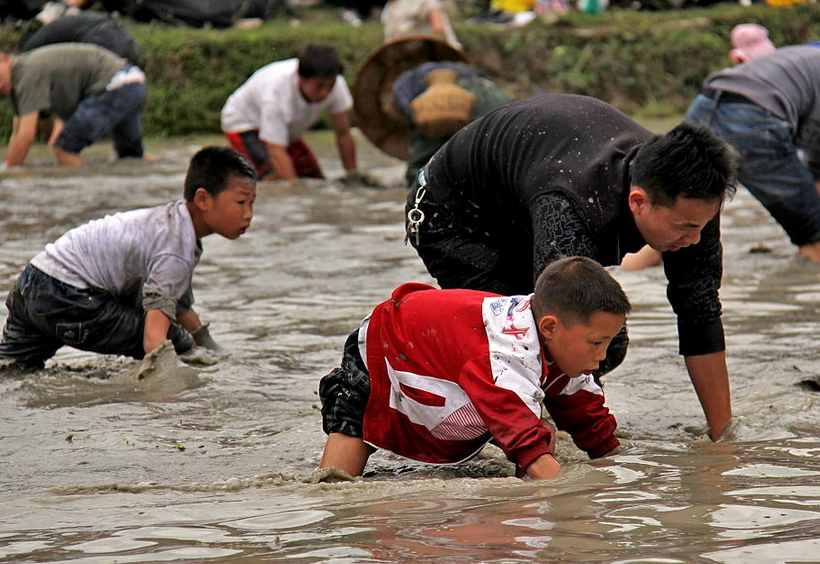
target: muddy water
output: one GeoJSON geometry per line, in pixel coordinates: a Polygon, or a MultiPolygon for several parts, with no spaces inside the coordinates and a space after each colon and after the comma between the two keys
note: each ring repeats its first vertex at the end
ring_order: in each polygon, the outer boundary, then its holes
{"type": "MultiPolygon", "coordinates": [[[[566,470],[552,483],[524,482],[511,477],[512,466],[492,447],[467,465],[443,469],[414,464],[380,453],[372,458],[364,482],[323,484],[313,474],[324,443],[316,393],[318,379],[338,362],[344,337],[370,308],[405,280],[432,282],[412,249],[402,244],[402,166],[360,142],[362,166],[392,187],[376,190],[331,182],[260,186],[252,229],[236,242],[208,236],[194,281],[198,310],[231,358],[199,370],[199,385],[186,388],[135,388],[121,378],[136,362],[63,348],[43,372],[0,380],[0,562],[112,562],[481,563],[584,562],[676,564],[695,562],[741,563],[820,562],[820,413],[818,333],[820,269],[800,262],[782,232],[745,191],[726,207],[724,225],[726,272],[723,293],[736,418],[736,441],[713,444],[701,438],[703,417],[676,351],[676,335],[660,269],[617,274],[636,305],[630,321],[632,344],[626,363],[606,379],[607,400],[618,418],[626,450],[612,460],[589,463],[563,436],[558,452],[566,470]]],[[[178,197],[187,160],[205,140],[198,138],[149,147],[163,157],[159,164],[109,163],[104,151],[90,153],[90,167],[78,172],[57,171],[40,152],[27,172],[0,178],[0,286],[4,295],[26,262],[48,242],[75,225],[110,212],[159,204],[178,197]]],[[[342,174],[327,136],[311,138],[331,178],[342,174]]]]}

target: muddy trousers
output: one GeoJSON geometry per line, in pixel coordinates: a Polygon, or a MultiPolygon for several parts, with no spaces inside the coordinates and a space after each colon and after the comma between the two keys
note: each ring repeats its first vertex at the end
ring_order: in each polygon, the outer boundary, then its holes
{"type": "Polygon", "coordinates": [[[322,378],[319,384],[319,395],[322,406],[323,429],[326,434],[339,433],[358,438],[363,438],[363,418],[371,390],[369,373],[360,354],[358,345],[359,333],[358,328],[346,339],[341,365],[322,378]]]}
{"type": "MultiPolygon", "coordinates": [[[[140,359],[144,356],[143,341],[145,314],[143,308],[120,302],[110,293],[97,289],[80,289],[61,282],[44,273],[32,265],[28,265],[18,279],[6,301],[8,315],[0,344],[0,360],[12,360],[29,367],[40,367],[64,345],[87,351],[110,354],[118,354],[140,359]]],[[[191,335],[177,323],[172,323],[168,335],[178,353],[189,351],[193,342],[191,335]]]]}
{"type": "MultiPolygon", "coordinates": [[[[261,181],[275,171],[268,155],[266,146],[259,137],[257,129],[243,132],[228,132],[224,133],[232,147],[252,162],[257,172],[257,179],[261,181]]],[[[326,179],[315,155],[303,139],[299,139],[287,146],[286,151],[292,160],[296,174],[301,178],[311,178],[326,179]]]]}

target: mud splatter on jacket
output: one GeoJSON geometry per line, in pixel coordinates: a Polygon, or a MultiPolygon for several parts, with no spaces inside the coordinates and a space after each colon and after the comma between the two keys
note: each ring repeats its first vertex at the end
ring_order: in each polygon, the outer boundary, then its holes
{"type": "MultiPolygon", "coordinates": [[[[610,105],[586,96],[555,94],[535,97],[501,107],[460,130],[424,167],[429,196],[468,229],[482,234],[500,249],[513,248],[524,257],[530,250],[534,260],[520,268],[531,269],[533,282],[544,266],[564,256],[589,256],[605,266],[619,264],[625,254],[639,250],[645,243],[637,229],[627,203],[630,184],[628,165],[640,146],[654,135],[610,105]]],[[[663,255],[664,267],[668,282],[667,296],[678,319],[680,354],[697,355],[725,350],[719,293],[722,271],[722,251],[718,216],[704,227],[698,244],[663,255]]]]}
{"type": "Polygon", "coordinates": [[[366,338],[360,349],[371,379],[371,392],[364,418],[364,440],[374,446],[423,462],[445,464],[471,459],[492,437],[510,460],[525,468],[548,450],[551,431],[540,424],[543,404],[558,428],[569,432],[577,446],[593,457],[602,456],[620,444],[614,433],[617,423],[605,405],[603,392],[589,375],[570,379],[557,366],[545,363],[528,296],[503,296],[472,290],[439,290],[423,284],[409,283],[397,288],[390,299],[376,307],[359,330],[366,338]]]}

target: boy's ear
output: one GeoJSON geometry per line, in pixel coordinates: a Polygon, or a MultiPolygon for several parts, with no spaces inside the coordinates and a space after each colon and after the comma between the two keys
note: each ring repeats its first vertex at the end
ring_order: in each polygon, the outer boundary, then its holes
{"type": "Polygon", "coordinates": [[[548,314],[541,317],[537,322],[537,326],[540,334],[543,338],[548,339],[552,338],[559,321],[555,315],[548,314]]]}
{"type": "Polygon", "coordinates": [[[201,187],[196,190],[194,196],[193,201],[197,208],[201,210],[207,209],[210,203],[211,199],[211,194],[201,187]]]}

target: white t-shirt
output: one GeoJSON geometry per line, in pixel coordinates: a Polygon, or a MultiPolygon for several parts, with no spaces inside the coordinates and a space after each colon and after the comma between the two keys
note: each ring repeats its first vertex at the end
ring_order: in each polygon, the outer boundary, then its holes
{"type": "Polygon", "coordinates": [[[343,76],[338,76],[331,92],[324,100],[314,103],[307,102],[300,93],[298,85],[298,59],[293,58],[268,64],[258,70],[228,98],[221,112],[221,125],[223,132],[241,132],[258,129],[260,140],[273,144],[287,146],[299,139],[308,128],[315,123],[325,108],[332,116],[347,111],[352,107],[352,97],[343,76]]]}
{"type": "Polygon", "coordinates": [[[88,222],[67,232],[31,260],[31,264],[52,277],[77,288],[95,288],[107,291],[124,302],[142,306],[146,310],[159,309],[171,319],[175,319],[178,305],[186,309],[194,302],[190,287],[193,271],[201,256],[201,248],[195,234],[192,220],[184,201],[175,202],[155,207],[118,213],[88,222]]]}

